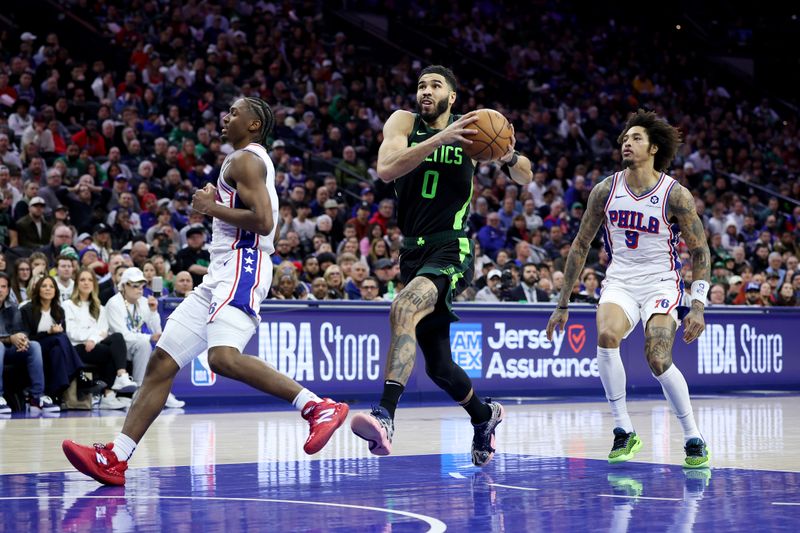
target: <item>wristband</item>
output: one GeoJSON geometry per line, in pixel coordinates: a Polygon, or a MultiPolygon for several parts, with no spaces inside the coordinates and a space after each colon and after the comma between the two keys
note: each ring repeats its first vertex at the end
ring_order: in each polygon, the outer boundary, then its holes
{"type": "Polygon", "coordinates": [[[707,296],[710,289],[710,285],[709,282],[702,280],[697,280],[692,283],[691,288],[691,295],[693,300],[697,300],[706,305],[707,300],[707,296]]]}
{"type": "Polygon", "coordinates": [[[517,156],[519,156],[518,152],[514,151],[512,157],[507,164],[509,167],[513,167],[517,164],[519,157],[517,156]]]}
{"type": "Polygon", "coordinates": [[[557,309],[563,310],[567,310],[568,308],[568,306],[557,306],[557,309]]]}

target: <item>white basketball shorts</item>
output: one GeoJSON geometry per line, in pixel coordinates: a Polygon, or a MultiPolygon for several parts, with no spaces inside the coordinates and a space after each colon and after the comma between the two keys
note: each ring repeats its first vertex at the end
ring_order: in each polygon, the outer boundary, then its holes
{"type": "Polygon", "coordinates": [[[678,306],[682,304],[684,297],[684,284],[678,272],[671,272],[660,276],[634,277],[625,280],[607,279],[603,281],[599,304],[612,303],[621,306],[631,325],[623,337],[626,338],[641,320],[644,328],[653,314],[666,314],[671,315],[679,327],[680,321],[678,314],[678,306]]]}
{"type": "Polygon", "coordinates": [[[236,348],[241,352],[249,341],[260,322],[260,304],[267,296],[271,285],[273,264],[269,256],[261,251],[249,249],[240,249],[212,257],[208,272],[201,283],[170,315],[163,333],[156,345],[171,355],[181,369],[206,349],[216,346],[227,346],[236,348]]]}

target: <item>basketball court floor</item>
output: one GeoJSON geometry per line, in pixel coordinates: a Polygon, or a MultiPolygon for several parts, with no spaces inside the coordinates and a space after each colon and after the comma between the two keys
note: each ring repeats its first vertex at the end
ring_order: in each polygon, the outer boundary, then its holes
{"type": "MultiPolygon", "coordinates": [[[[800,520],[800,396],[757,391],[733,396],[694,396],[696,418],[712,450],[712,470],[682,470],[683,444],[679,426],[662,399],[630,401],[629,410],[645,445],[633,462],[610,466],[604,459],[612,443],[612,420],[604,403],[498,398],[506,407],[506,419],[498,428],[496,458],[482,470],[469,462],[471,427],[463,410],[447,405],[416,407],[411,401],[402,402],[397,417],[393,456],[378,458],[368,453],[366,444],[343,426],[320,454],[310,457],[301,452],[308,428],[296,411],[276,411],[274,406],[191,408],[162,414],[134,454],[125,487],[104,487],[70,468],[59,445],[67,437],[85,443],[110,441],[121,427],[123,412],[66,413],[57,418],[14,418],[0,420],[0,532],[59,531],[207,531],[459,532],[612,531],[797,531],[800,520]]],[[[351,415],[370,406],[361,402],[352,406],[351,415]]]]}

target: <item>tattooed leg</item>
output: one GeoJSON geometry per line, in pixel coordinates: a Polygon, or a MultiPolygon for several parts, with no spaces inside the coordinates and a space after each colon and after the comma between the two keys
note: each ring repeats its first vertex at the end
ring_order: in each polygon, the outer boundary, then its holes
{"type": "Polygon", "coordinates": [[[674,340],[676,329],[676,324],[673,318],[669,315],[653,315],[648,322],[646,330],[645,354],[649,365],[654,375],[659,376],[668,370],[672,364],[672,347],[674,340]]]}
{"type": "Polygon", "coordinates": [[[385,379],[405,385],[409,378],[415,362],[416,350],[416,326],[420,320],[432,312],[438,298],[438,291],[434,283],[425,277],[417,277],[410,282],[399,294],[392,304],[390,315],[391,333],[390,347],[385,370],[385,379]]]}
{"type": "Polygon", "coordinates": [[[671,410],[676,416],[682,427],[685,441],[694,438],[701,438],[694,416],[687,382],[677,366],[672,363],[671,350],[677,325],[669,315],[654,315],[649,321],[646,330],[646,352],[649,365],[660,385],[671,410]]]}

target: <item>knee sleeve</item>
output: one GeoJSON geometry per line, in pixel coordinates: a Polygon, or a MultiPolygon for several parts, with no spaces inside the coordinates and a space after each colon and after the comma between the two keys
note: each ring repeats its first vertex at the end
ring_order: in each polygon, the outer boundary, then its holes
{"type": "Polygon", "coordinates": [[[426,372],[435,384],[447,393],[454,401],[461,402],[466,398],[472,388],[471,381],[462,368],[453,362],[451,353],[449,327],[442,327],[424,331],[422,335],[417,327],[417,339],[426,361],[426,372]]]}

